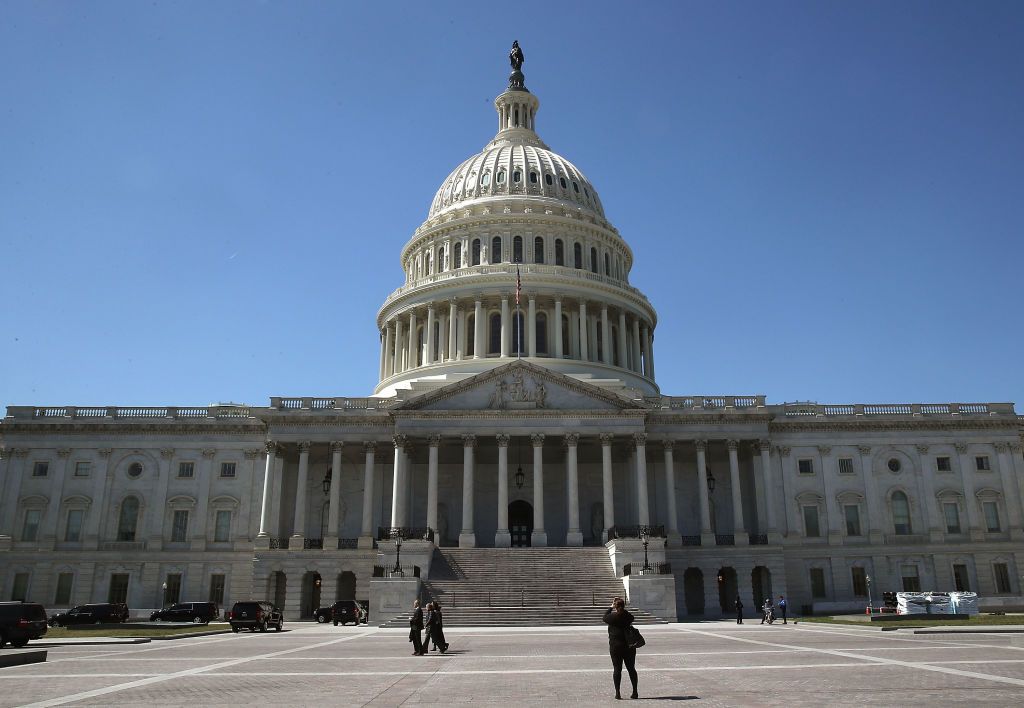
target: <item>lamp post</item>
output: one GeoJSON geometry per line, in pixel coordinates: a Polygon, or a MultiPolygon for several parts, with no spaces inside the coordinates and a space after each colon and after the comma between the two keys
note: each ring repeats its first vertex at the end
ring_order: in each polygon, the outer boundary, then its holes
{"type": "Polygon", "coordinates": [[[161,606],[166,607],[168,603],[167,600],[167,593],[168,585],[166,581],[162,583],[162,601],[161,606]]]}
{"type": "Polygon", "coordinates": [[[649,564],[648,557],[649,535],[650,532],[648,528],[644,527],[640,530],[640,534],[645,553],[644,560],[644,565],[642,570],[642,574],[647,572],[651,569],[649,564]]]}
{"type": "Polygon", "coordinates": [[[396,561],[393,572],[393,574],[404,578],[404,574],[401,568],[400,561],[400,554],[402,542],[402,537],[400,533],[395,536],[396,557],[396,561]]]}

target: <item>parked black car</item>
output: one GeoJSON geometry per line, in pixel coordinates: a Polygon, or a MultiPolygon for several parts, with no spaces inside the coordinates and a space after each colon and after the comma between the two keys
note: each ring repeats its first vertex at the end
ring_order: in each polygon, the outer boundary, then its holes
{"type": "Polygon", "coordinates": [[[0,648],[5,647],[8,641],[15,647],[19,648],[25,646],[29,640],[38,640],[47,633],[47,621],[45,609],[40,604],[23,602],[1,602],[0,607],[0,648]]]}
{"type": "Polygon", "coordinates": [[[233,632],[237,632],[244,628],[254,631],[266,632],[269,627],[273,627],[277,631],[281,631],[283,627],[283,613],[269,602],[261,601],[244,601],[235,603],[227,617],[233,632]]]}
{"type": "Polygon", "coordinates": [[[315,615],[316,621],[320,623],[333,622],[334,626],[340,624],[344,625],[350,622],[357,625],[362,621],[366,621],[360,608],[355,601],[349,600],[335,602],[332,606],[321,607],[316,610],[315,615]]]}
{"type": "Polygon", "coordinates": [[[185,602],[181,603],[175,603],[167,607],[152,613],[149,621],[166,621],[189,622],[197,624],[207,624],[211,621],[218,618],[220,614],[219,608],[215,602],[185,602]]]}
{"type": "Polygon", "coordinates": [[[127,621],[129,617],[129,609],[125,603],[99,603],[76,606],[64,613],[58,613],[51,616],[48,621],[50,625],[59,627],[73,625],[109,623],[122,623],[127,621]]]}

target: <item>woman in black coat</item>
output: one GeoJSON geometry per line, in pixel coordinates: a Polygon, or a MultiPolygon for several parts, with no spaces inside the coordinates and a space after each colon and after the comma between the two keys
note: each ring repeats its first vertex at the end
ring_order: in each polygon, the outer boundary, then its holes
{"type": "Polygon", "coordinates": [[[607,610],[603,619],[608,626],[609,650],[613,666],[613,680],[615,688],[615,699],[621,699],[620,690],[622,667],[624,662],[633,688],[631,698],[636,699],[638,695],[637,689],[638,677],[635,667],[636,649],[628,646],[628,630],[635,618],[626,609],[622,598],[618,597],[613,600],[612,607],[607,610]]]}
{"type": "Polygon", "coordinates": [[[448,645],[445,640],[443,630],[443,617],[440,604],[436,601],[432,603],[433,609],[428,622],[428,634],[429,640],[434,644],[434,650],[439,649],[443,655],[448,649],[448,645]]]}

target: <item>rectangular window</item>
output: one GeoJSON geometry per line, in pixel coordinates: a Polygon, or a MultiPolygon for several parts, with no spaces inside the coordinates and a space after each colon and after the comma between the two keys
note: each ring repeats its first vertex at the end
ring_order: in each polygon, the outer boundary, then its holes
{"type": "Polygon", "coordinates": [[[41,511],[38,509],[28,509],[25,513],[22,534],[22,541],[26,541],[33,542],[38,540],[38,533],[41,516],[41,511]]]}
{"type": "Polygon", "coordinates": [[[851,572],[853,592],[854,596],[859,597],[865,597],[868,595],[867,588],[867,576],[865,568],[861,567],[852,567],[851,572]]]}
{"type": "Polygon", "coordinates": [[[838,459],[838,470],[839,474],[854,474],[853,458],[848,458],[842,457],[838,459]]]}
{"type": "Polygon", "coordinates": [[[173,515],[171,541],[181,543],[187,540],[189,513],[187,510],[174,510],[173,515]]]}
{"type": "Polygon", "coordinates": [[[918,573],[918,568],[916,564],[907,564],[901,566],[902,587],[904,592],[921,592],[920,579],[918,573]]]}
{"type": "Polygon", "coordinates": [[[33,470],[32,477],[46,477],[48,474],[48,469],[49,463],[45,461],[36,461],[33,466],[33,470]]]}
{"type": "Polygon", "coordinates": [[[996,501],[986,501],[982,503],[986,524],[986,528],[989,533],[995,533],[1001,531],[998,507],[996,501]]]}
{"type": "Polygon", "coordinates": [[[89,477],[91,470],[91,462],[87,461],[77,461],[75,467],[74,476],[79,477],[89,477]]]}
{"type": "Polygon", "coordinates": [[[211,574],[210,586],[209,601],[215,603],[219,606],[223,604],[224,599],[225,581],[225,575],[221,574],[211,574]]]}
{"type": "Polygon", "coordinates": [[[12,601],[25,601],[27,598],[30,574],[26,572],[19,572],[14,575],[11,598],[12,601]]]}
{"type": "Polygon", "coordinates": [[[236,462],[222,462],[220,470],[220,477],[225,478],[234,478],[236,475],[236,462]]]}
{"type": "Polygon", "coordinates": [[[811,588],[811,593],[813,598],[818,599],[826,597],[826,590],[824,569],[820,568],[810,568],[809,573],[811,588]]]}
{"type": "Polygon", "coordinates": [[[217,510],[215,517],[215,523],[214,542],[224,543],[230,540],[231,510],[217,510]]]}
{"type": "Polygon", "coordinates": [[[127,601],[130,574],[126,574],[116,573],[111,575],[108,593],[108,603],[126,603],[127,601]]]}
{"type": "Polygon", "coordinates": [[[957,592],[970,592],[970,584],[967,566],[963,564],[953,564],[954,587],[957,592]]]}
{"type": "Polygon", "coordinates": [[[71,604],[71,598],[73,583],[74,573],[67,572],[58,574],[54,602],[57,606],[67,606],[71,604]]]}
{"type": "Polygon", "coordinates": [[[976,469],[979,471],[988,471],[991,469],[990,466],[989,457],[986,455],[982,455],[980,456],[976,456],[976,469]]]}
{"type": "Polygon", "coordinates": [[[951,458],[947,456],[940,456],[935,458],[936,468],[937,472],[949,472],[952,470],[951,465],[951,458]]]}
{"type": "Polygon", "coordinates": [[[67,515],[67,521],[65,529],[65,536],[64,540],[68,542],[77,542],[81,541],[82,524],[84,516],[84,510],[80,509],[70,509],[67,515]]]}
{"type": "Polygon", "coordinates": [[[164,594],[164,605],[167,606],[179,602],[181,593],[182,577],[181,573],[173,573],[166,576],[166,588],[164,594]]]}
{"type": "Polygon", "coordinates": [[[798,459],[798,470],[799,474],[806,475],[810,475],[814,473],[813,459],[798,459]]]}
{"type": "Polygon", "coordinates": [[[958,505],[954,502],[943,502],[943,510],[946,526],[946,532],[949,534],[961,534],[961,529],[958,505]]]}
{"type": "Polygon", "coordinates": [[[848,536],[861,536],[861,528],[859,514],[859,506],[855,504],[844,505],[844,511],[846,526],[846,532],[848,536]]]}
{"type": "Polygon", "coordinates": [[[803,506],[803,511],[805,527],[805,534],[807,537],[814,538],[820,537],[820,533],[818,507],[814,505],[803,506]]]}
{"type": "Polygon", "coordinates": [[[994,563],[993,568],[996,588],[996,592],[1000,594],[1008,594],[1012,593],[1012,589],[1010,581],[1008,566],[1006,563],[994,563]]]}
{"type": "Polygon", "coordinates": [[[179,463],[178,472],[178,478],[190,478],[194,477],[194,462],[188,461],[184,461],[179,463]]]}

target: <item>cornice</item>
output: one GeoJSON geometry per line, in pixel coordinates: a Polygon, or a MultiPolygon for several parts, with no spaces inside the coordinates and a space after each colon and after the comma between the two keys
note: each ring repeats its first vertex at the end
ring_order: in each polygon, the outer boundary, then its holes
{"type": "Polygon", "coordinates": [[[98,435],[135,435],[140,434],[178,436],[182,434],[227,434],[241,436],[263,436],[267,427],[262,423],[251,422],[243,426],[226,424],[204,425],[197,425],[193,423],[181,424],[162,424],[128,423],[114,422],[41,424],[37,423],[6,423],[6,435],[31,434],[98,435]]]}
{"type": "Polygon", "coordinates": [[[411,410],[395,412],[396,424],[403,420],[430,419],[457,419],[474,418],[480,420],[503,420],[542,419],[547,422],[556,419],[597,419],[604,420],[616,418],[624,418],[641,420],[645,419],[646,411],[636,409],[610,410],[605,411],[585,409],[581,410],[562,410],[484,411],[474,410],[460,411],[456,410],[430,411],[411,410]]]}
{"type": "Polygon", "coordinates": [[[946,420],[931,419],[850,421],[780,422],[776,420],[769,423],[769,433],[835,432],[886,431],[900,432],[905,431],[939,430],[943,431],[958,430],[1015,430],[1017,426],[1016,420],[995,418],[981,419],[969,419],[962,418],[946,420]]]}

